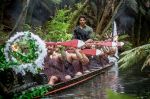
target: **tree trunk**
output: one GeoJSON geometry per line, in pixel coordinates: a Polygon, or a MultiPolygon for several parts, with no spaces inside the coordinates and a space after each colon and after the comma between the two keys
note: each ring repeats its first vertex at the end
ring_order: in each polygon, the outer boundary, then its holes
{"type": "Polygon", "coordinates": [[[70,25],[68,26],[67,33],[72,33],[74,28],[76,25],[78,21],[78,19],[80,15],[84,10],[88,4],[89,2],[89,0],[86,0],[80,8],[74,13],[72,18],[70,22],[70,25]]]}
{"type": "Polygon", "coordinates": [[[101,19],[97,26],[96,31],[97,34],[101,34],[105,25],[106,25],[106,21],[108,21],[108,19],[106,18],[110,17],[109,14],[110,16],[111,9],[111,5],[113,2],[113,0],[108,0],[108,1],[105,8],[101,19]]]}
{"type": "Polygon", "coordinates": [[[106,27],[103,29],[102,33],[105,33],[110,27],[112,25],[112,23],[114,20],[115,15],[117,14],[117,11],[118,11],[119,7],[121,6],[122,3],[123,3],[123,0],[121,0],[119,3],[115,4],[115,1],[114,1],[113,9],[112,10],[113,15],[110,21],[109,22],[106,27]],[[117,5],[117,6],[116,6],[117,5]],[[115,6],[116,6],[116,7],[115,6]]]}
{"type": "Polygon", "coordinates": [[[23,0],[23,9],[17,21],[16,22],[15,26],[14,27],[9,36],[9,37],[13,35],[13,33],[14,35],[16,31],[20,31],[23,30],[23,26],[25,22],[28,9],[28,8],[30,1],[31,0],[23,0]]]}
{"type": "Polygon", "coordinates": [[[30,3],[31,4],[33,5],[31,6],[27,9],[31,9],[26,13],[28,14],[27,19],[29,20],[26,20],[27,24],[31,24],[32,16],[36,2],[38,1],[36,0],[31,0],[30,3]]]}

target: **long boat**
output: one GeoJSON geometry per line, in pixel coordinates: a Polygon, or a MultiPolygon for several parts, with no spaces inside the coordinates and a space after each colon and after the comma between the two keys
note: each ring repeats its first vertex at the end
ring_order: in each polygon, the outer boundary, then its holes
{"type": "MultiPolygon", "coordinates": [[[[76,86],[80,84],[84,84],[83,83],[88,81],[89,80],[90,80],[97,76],[105,73],[109,71],[109,69],[115,64],[113,63],[109,63],[109,64],[102,66],[104,67],[95,68],[91,69],[89,73],[85,73],[81,76],[79,76],[75,77],[68,81],[59,83],[52,86],[53,87],[49,89],[48,92],[45,93],[44,96],[52,95],[63,91],[74,86],[76,86]]],[[[20,86],[15,88],[10,91],[8,92],[10,93],[14,93],[12,94],[17,93],[19,93],[34,87],[41,86],[35,82],[31,82],[33,83],[29,83],[25,85],[20,86]]],[[[33,98],[40,98],[40,96],[36,96],[33,98]]],[[[47,85],[49,84],[45,84],[43,85],[47,85]]]]}
{"type": "Polygon", "coordinates": [[[76,77],[70,80],[65,82],[59,83],[53,86],[53,89],[46,93],[45,96],[54,94],[69,88],[85,82],[95,77],[96,76],[97,76],[106,72],[110,69],[110,66],[111,68],[113,64],[107,64],[109,65],[105,65],[103,68],[99,68],[91,69],[91,72],[83,74],[82,76],[76,77]]]}
{"type": "MultiPolygon", "coordinates": [[[[102,67],[90,69],[90,72],[88,73],[84,73],[83,75],[75,77],[68,81],[59,83],[54,85],[50,88],[47,89],[49,90],[45,93],[41,95],[37,95],[37,94],[32,97],[29,98],[36,98],[34,99],[41,98],[43,96],[48,96],[61,92],[70,88],[84,83],[89,81],[90,80],[95,78],[93,77],[100,76],[102,74],[106,74],[107,76],[107,73],[114,64],[115,63],[109,63],[109,64],[102,66],[102,67]]],[[[40,83],[42,84],[40,84],[36,82],[31,82],[20,86],[19,84],[17,87],[17,85],[13,88],[11,89],[13,90],[9,90],[8,94],[6,94],[3,96],[1,97],[6,98],[14,97],[15,95],[16,93],[17,95],[15,96],[17,96],[19,96],[14,98],[18,98],[20,96],[20,92],[21,94],[25,92],[25,91],[29,91],[30,89],[30,93],[32,88],[36,88],[42,86],[51,86],[47,84],[46,85],[47,81],[45,84],[40,83]]],[[[30,97],[25,97],[28,98],[30,97]]]]}

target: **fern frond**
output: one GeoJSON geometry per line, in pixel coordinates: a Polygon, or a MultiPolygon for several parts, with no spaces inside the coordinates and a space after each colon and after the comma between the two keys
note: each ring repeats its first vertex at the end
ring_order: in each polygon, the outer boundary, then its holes
{"type": "Polygon", "coordinates": [[[119,36],[118,40],[121,41],[122,41],[129,37],[127,34],[125,35],[123,35],[119,36]]]}
{"type": "Polygon", "coordinates": [[[144,63],[141,69],[142,71],[146,66],[150,66],[150,55],[148,55],[145,62],[144,63]]]}
{"type": "Polygon", "coordinates": [[[147,57],[147,59],[145,63],[142,68],[144,68],[146,64],[150,64],[150,54],[149,56],[150,52],[150,44],[148,44],[140,46],[128,51],[126,51],[121,54],[121,58],[118,63],[122,66],[120,66],[121,69],[125,69],[133,66],[139,62],[140,62],[147,57]]]}

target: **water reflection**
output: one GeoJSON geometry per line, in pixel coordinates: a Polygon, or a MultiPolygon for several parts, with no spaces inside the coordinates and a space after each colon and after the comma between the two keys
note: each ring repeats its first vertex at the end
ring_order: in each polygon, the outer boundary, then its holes
{"type": "Polygon", "coordinates": [[[106,99],[105,89],[109,87],[107,87],[108,85],[108,83],[106,75],[103,74],[103,75],[96,76],[96,77],[80,85],[76,86],[73,87],[69,89],[64,91],[50,96],[45,97],[43,98],[58,99],[106,99]]]}

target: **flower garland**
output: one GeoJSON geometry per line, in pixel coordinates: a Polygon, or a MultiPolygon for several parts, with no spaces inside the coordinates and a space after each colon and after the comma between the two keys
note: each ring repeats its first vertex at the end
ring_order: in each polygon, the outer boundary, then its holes
{"type": "Polygon", "coordinates": [[[4,49],[4,54],[7,62],[11,62],[10,61],[20,64],[18,65],[13,65],[12,67],[16,72],[17,73],[22,73],[24,75],[26,70],[27,71],[34,73],[32,74],[38,73],[39,70],[43,68],[44,58],[47,54],[47,50],[45,44],[45,42],[40,39],[39,36],[35,35],[32,33],[28,31],[24,32],[17,32],[17,34],[10,38],[6,43],[6,45],[4,49]],[[25,47],[26,48],[21,48],[21,47],[25,47]]]}

